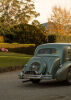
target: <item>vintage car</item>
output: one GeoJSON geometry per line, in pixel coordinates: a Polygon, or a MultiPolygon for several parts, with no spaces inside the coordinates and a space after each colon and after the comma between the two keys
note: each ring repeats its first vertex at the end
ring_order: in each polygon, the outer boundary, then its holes
{"type": "Polygon", "coordinates": [[[33,83],[37,83],[41,81],[40,80],[46,79],[47,80],[55,79],[59,81],[63,81],[66,80],[70,85],[71,83],[71,44],[69,43],[46,43],[48,44],[44,44],[37,46],[37,47],[34,54],[34,58],[33,56],[24,67],[19,76],[20,79],[23,79],[27,81],[27,79],[33,82],[33,83]]]}

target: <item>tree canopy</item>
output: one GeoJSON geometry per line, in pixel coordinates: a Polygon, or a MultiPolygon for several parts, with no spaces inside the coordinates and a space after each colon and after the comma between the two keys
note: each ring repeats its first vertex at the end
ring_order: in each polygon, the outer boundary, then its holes
{"type": "MultiPolygon", "coordinates": [[[[28,43],[41,44],[47,42],[45,34],[44,35],[43,31],[40,31],[42,30],[32,25],[24,24],[20,24],[18,25],[17,25],[13,27],[10,29],[11,33],[13,33],[13,34],[9,35],[6,35],[8,39],[7,40],[9,39],[10,40],[12,39],[12,43],[13,41],[14,38],[14,43],[15,42],[20,43],[28,43]],[[14,34],[13,38],[13,39],[12,38],[10,39],[10,35],[12,37],[11,35],[13,35],[14,34]]],[[[10,41],[8,41],[6,41],[8,42],[10,41]]]]}
{"type": "Polygon", "coordinates": [[[15,24],[13,25],[19,24],[23,24],[27,23],[33,18],[39,16],[39,12],[38,14],[35,10],[35,8],[33,0],[0,0],[0,22],[4,23],[3,22],[5,23],[3,24],[7,24],[11,25],[15,24]]]}
{"type": "Polygon", "coordinates": [[[63,9],[60,7],[54,6],[52,10],[52,14],[50,19],[49,20],[49,21],[54,23],[55,24],[57,28],[56,29],[57,32],[62,34],[67,33],[69,33],[69,27],[68,27],[71,23],[71,15],[70,11],[69,11],[66,9],[65,8],[63,9]]]}

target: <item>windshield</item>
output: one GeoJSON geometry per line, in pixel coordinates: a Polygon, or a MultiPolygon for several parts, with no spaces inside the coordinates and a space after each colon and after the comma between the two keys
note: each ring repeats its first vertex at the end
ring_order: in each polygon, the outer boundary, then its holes
{"type": "Polygon", "coordinates": [[[44,49],[40,49],[37,53],[38,54],[54,54],[55,53],[56,55],[57,51],[55,48],[42,48],[44,49]]]}

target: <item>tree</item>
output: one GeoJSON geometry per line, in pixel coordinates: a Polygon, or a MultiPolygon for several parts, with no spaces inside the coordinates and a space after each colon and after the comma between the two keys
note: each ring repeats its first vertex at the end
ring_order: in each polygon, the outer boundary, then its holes
{"type": "MultiPolygon", "coordinates": [[[[42,30],[41,32],[41,29],[36,27],[32,25],[26,24],[18,24],[20,25],[16,25],[9,30],[11,30],[11,34],[12,32],[15,36],[14,40],[15,38],[15,42],[20,43],[33,43],[38,45],[39,44],[46,43],[47,42],[46,37],[43,32],[42,30]]],[[[8,36],[7,35],[7,37],[8,37],[8,36]]]]}
{"type": "Polygon", "coordinates": [[[32,25],[39,28],[41,25],[39,21],[37,20],[33,20],[32,23],[32,25]]]}
{"type": "Polygon", "coordinates": [[[5,23],[3,24],[7,24],[11,25],[16,24],[22,24],[27,23],[33,18],[38,16],[40,14],[36,12],[35,9],[33,0],[0,0],[0,13],[1,21],[5,23]]]}
{"type": "Polygon", "coordinates": [[[51,22],[52,22],[57,26],[56,31],[57,32],[63,34],[68,32],[69,33],[68,25],[71,23],[71,14],[69,10],[68,12],[65,8],[63,9],[60,7],[54,6],[52,10],[52,15],[50,19],[48,20],[51,22]]]}

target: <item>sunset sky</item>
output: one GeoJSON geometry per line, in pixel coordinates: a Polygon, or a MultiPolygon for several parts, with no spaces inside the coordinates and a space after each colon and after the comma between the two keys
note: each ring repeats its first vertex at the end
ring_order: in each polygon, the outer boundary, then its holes
{"type": "Polygon", "coordinates": [[[47,22],[49,17],[50,17],[52,13],[52,9],[55,5],[59,7],[59,6],[63,8],[66,8],[67,10],[71,10],[71,0],[34,0],[35,2],[35,7],[36,11],[40,13],[40,17],[36,18],[42,23],[43,23],[47,22]]]}

